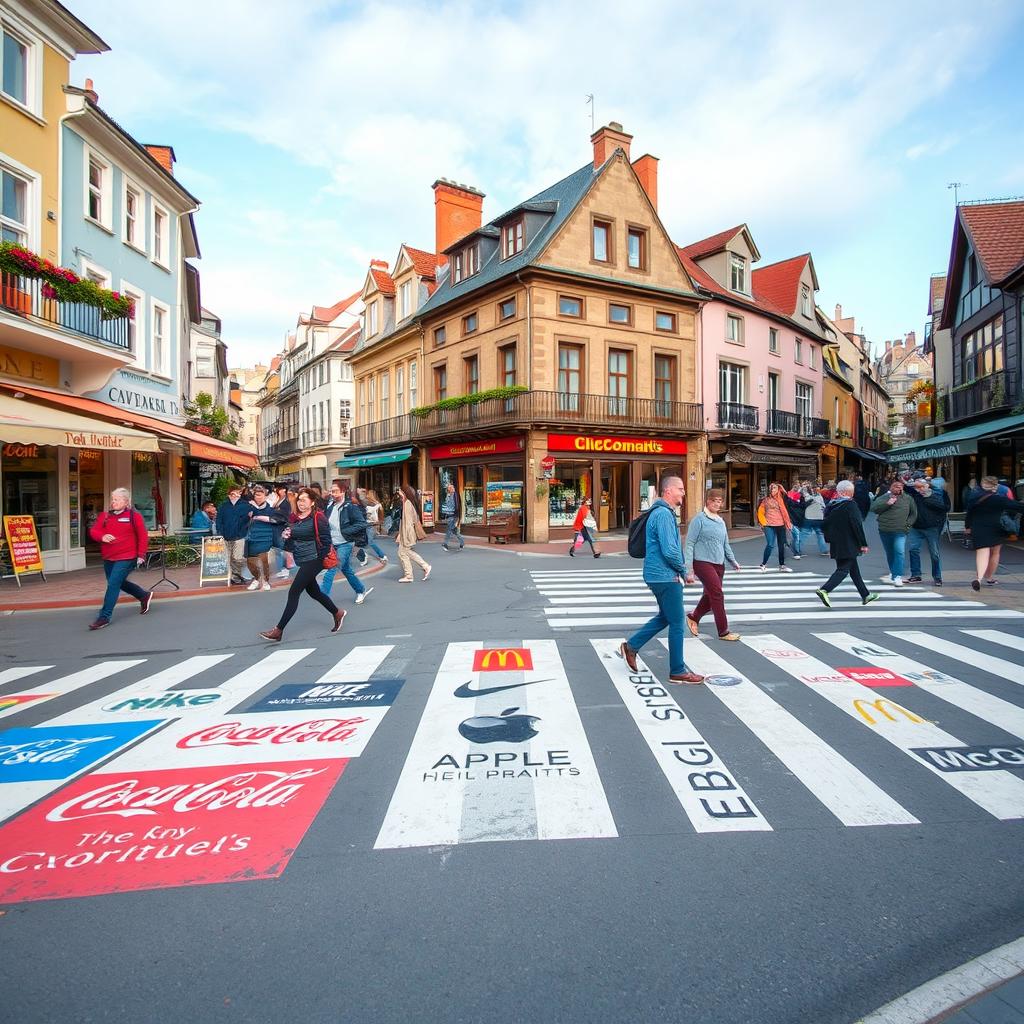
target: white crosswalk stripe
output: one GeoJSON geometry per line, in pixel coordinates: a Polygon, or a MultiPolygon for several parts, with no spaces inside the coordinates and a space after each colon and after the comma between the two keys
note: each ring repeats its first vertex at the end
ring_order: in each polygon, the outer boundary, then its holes
{"type": "Polygon", "coordinates": [[[937,638],[926,633],[917,631],[889,631],[890,635],[944,655],[1018,684],[1024,685],[1024,667],[1002,658],[996,657],[956,643],[942,637],[937,638]]]}
{"type": "MultiPolygon", "coordinates": [[[[729,620],[738,624],[786,622],[815,612],[815,621],[846,617],[870,620],[909,621],[1023,618],[1022,613],[916,586],[880,589],[880,600],[866,608],[848,580],[831,595],[832,608],[825,608],[813,592],[825,583],[830,574],[803,568],[790,573],[746,568],[727,572],[723,583],[729,620]]],[[[544,614],[552,629],[600,629],[608,627],[634,628],[644,623],[657,612],[657,604],[642,577],[642,567],[588,571],[554,570],[530,570],[531,580],[537,593],[545,600],[544,614]]],[[[699,583],[684,587],[684,608],[690,612],[700,600],[702,590],[699,583]]]]}
{"type": "Polygon", "coordinates": [[[50,665],[15,667],[0,671],[0,684],[12,682],[54,667],[50,665]]]}

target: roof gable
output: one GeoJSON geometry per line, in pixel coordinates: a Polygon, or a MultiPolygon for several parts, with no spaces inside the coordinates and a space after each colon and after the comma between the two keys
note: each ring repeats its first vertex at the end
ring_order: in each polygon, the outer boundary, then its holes
{"type": "Polygon", "coordinates": [[[331,306],[313,306],[311,320],[324,324],[330,324],[343,312],[363,297],[361,292],[356,292],[340,300],[331,306]]]}
{"type": "Polygon", "coordinates": [[[746,224],[739,225],[683,247],[683,252],[693,260],[698,260],[725,250],[733,239],[742,232],[746,244],[751,254],[752,261],[757,262],[761,257],[750,232],[746,224]]]}
{"type": "Polygon", "coordinates": [[[394,281],[389,272],[387,262],[382,260],[372,260],[368,269],[361,295],[365,299],[378,292],[387,297],[393,297],[395,293],[394,281]]]}
{"type": "Polygon", "coordinates": [[[437,255],[427,251],[416,249],[404,243],[400,248],[394,267],[393,278],[397,279],[408,270],[412,268],[419,277],[426,281],[435,281],[438,260],[437,255]]]}
{"type": "Polygon", "coordinates": [[[755,297],[771,304],[788,316],[795,316],[798,311],[800,283],[806,268],[810,267],[813,290],[817,290],[818,284],[810,254],[805,254],[756,269],[751,274],[752,287],[755,297]]]}
{"type": "Polygon", "coordinates": [[[992,287],[997,287],[1010,275],[1024,264],[1024,200],[1018,201],[965,205],[958,208],[959,218],[968,233],[988,282],[992,287]]]}

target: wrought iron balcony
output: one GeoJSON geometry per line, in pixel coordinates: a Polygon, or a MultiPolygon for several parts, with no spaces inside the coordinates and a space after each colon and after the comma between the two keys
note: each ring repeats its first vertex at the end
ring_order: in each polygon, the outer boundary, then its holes
{"type": "Polygon", "coordinates": [[[829,440],[831,436],[831,429],[829,421],[825,418],[817,417],[801,417],[801,436],[808,438],[815,439],[829,440]]]}
{"type": "Polygon", "coordinates": [[[398,416],[353,426],[350,432],[351,436],[350,448],[354,449],[392,444],[403,444],[412,440],[413,418],[409,413],[398,416]]]}
{"type": "Polygon", "coordinates": [[[759,431],[759,411],[756,407],[738,403],[721,402],[717,403],[717,424],[719,428],[752,431],[759,431]]]}
{"type": "Polygon", "coordinates": [[[947,423],[989,412],[1014,407],[1018,401],[1018,379],[1016,374],[1006,371],[999,371],[953,389],[941,397],[940,404],[944,408],[946,424],[947,423]]]}
{"type": "Polygon", "coordinates": [[[329,430],[326,428],[317,428],[319,429],[309,430],[302,433],[302,447],[307,448],[323,444],[330,443],[329,430]]]}
{"type": "Polygon", "coordinates": [[[766,413],[766,432],[774,434],[781,434],[799,436],[801,432],[801,422],[802,418],[798,413],[769,408],[766,413]]]}
{"type": "Polygon", "coordinates": [[[872,429],[868,429],[863,432],[862,442],[860,446],[868,450],[875,451],[887,451],[891,446],[891,440],[889,435],[877,430],[872,429]]]}
{"type": "Polygon", "coordinates": [[[293,436],[276,442],[267,446],[267,456],[270,458],[280,458],[294,453],[300,450],[299,440],[298,436],[293,436]]]}

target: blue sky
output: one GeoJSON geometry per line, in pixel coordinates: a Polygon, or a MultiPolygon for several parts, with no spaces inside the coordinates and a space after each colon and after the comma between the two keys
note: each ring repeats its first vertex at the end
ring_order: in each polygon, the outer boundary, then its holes
{"type": "Polygon", "coordinates": [[[222,316],[232,366],[270,360],[300,312],[360,289],[370,257],[393,260],[401,243],[433,248],[433,180],[443,175],[484,190],[486,220],[590,160],[588,92],[595,95],[598,124],[618,119],[633,136],[633,157],[649,152],[660,158],[660,214],[673,238],[683,245],[743,221],[749,225],[765,264],[810,250],[822,285],[817,302],[830,313],[837,301],[877,345],[924,325],[930,273],[946,270],[954,210],[948,181],[965,181],[961,200],[1024,194],[1024,129],[1014,97],[1024,96],[1024,6],[1011,0],[871,2],[832,11],[817,3],[705,3],[652,0],[494,4],[394,0],[384,6],[302,0],[267,5],[235,0],[140,5],[123,0],[68,0],[74,12],[110,44],[112,52],[75,61],[72,83],[92,77],[104,108],[140,141],[174,145],[181,181],[203,201],[198,217],[204,304],[222,316]]]}

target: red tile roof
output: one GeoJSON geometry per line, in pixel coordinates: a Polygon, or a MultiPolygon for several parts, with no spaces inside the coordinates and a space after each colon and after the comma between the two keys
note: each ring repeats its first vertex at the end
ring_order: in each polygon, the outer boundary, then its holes
{"type": "MultiPolygon", "coordinates": [[[[784,311],[767,299],[757,295],[752,296],[749,300],[732,292],[720,284],[697,264],[693,258],[687,254],[690,247],[677,247],[676,247],[685,268],[695,284],[721,298],[734,301],[745,301],[767,313],[776,316],[789,316],[784,311]]],[[[702,243],[694,243],[698,246],[702,243]]]]}
{"type": "Polygon", "coordinates": [[[960,206],[959,213],[981,262],[991,285],[996,286],[1024,262],[1024,201],[1013,201],[960,206]]]}
{"type": "MultiPolygon", "coordinates": [[[[383,294],[387,296],[395,296],[395,285],[393,279],[386,269],[380,269],[372,264],[370,268],[370,273],[373,277],[377,289],[383,294]]],[[[385,268],[388,264],[384,264],[385,268]]]]}
{"type": "Polygon", "coordinates": [[[811,254],[805,254],[764,267],[753,270],[751,277],[752,288],[756,299],[767,302],[788,316],[794,316],[798,306],[799,281],[811,254]]]}
{"type": "Polygon", "coordinates": [[[331,345],[327,351],[349,352],[354,350],[360,334],[360,325],[357,321],[344,331],[331,345]]]}
{"type": "Polygon", "coordinates": [[[438,258],[435,253],[419,250],[404,244],[404,249],[413,262],[416,273],[421,277],[431,280],[435,279],[438,258]]]}
{"type": "Polygon", "coordinates": [[[744,229],[742,224],[731,229],[721,232],[699,241],[683,247],[682,253],[696,260],[712,254],[721,251],[730,240],[744,229]]]}
{"type": "Polygon", "coordinates": [[[314,305],[312,311],[312,319],[324,323],[331,323],[338,315],[361,297],[362,293],[360,290],[351,295],[338,301],[332,306],[323,307],[314,305]]]}

